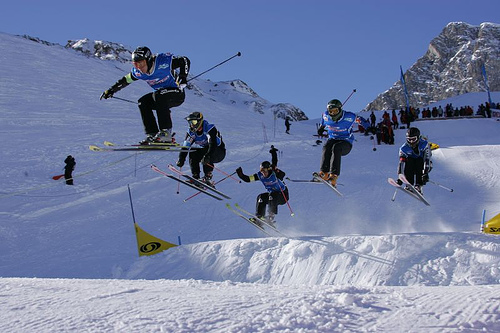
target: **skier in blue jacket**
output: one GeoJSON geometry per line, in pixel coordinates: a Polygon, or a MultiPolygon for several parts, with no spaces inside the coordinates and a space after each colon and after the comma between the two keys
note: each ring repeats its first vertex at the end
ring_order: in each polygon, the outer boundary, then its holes
{"type": "Polygon", "coordinates": [[[112,87],[102,93],[100,99],[107,99],[113,97],[114,94],[134,81],[143,80],[147,82],[154,91],[141,97],[138,102],[146,135],[146,139],[140,142],[146,144],[157,142],[173,142],[172,133],[172,124],[170,108],[179,106],[185,101],[185,93],[184,89],[187,83],[187,77],[190,67],[190,60],[184,56],[174,56],[169,53],[152,54],[150,49],[144,46],[135,49],[132,54],[132,61],[133,67],[130,72],[117,81],[112,87]],[[152,110],[156,110],[158,122],[156,120],[152,110]]]}
{"type": "MultiPolygon", "coordinates": [[[[210,186],[214,186],[212,179],[212,175],[214,164],[220,162],[225,158],[226,152],[225,145],[220,134],[215,125],[211,124],[203,118],[203,114],[199,112],[193,112],[185,118],[189,124],[189,128],[186,134],[183,146],[188,147],[199,148],[189,151],[189,164],[191,169],[192,177],[196,179],[200,179],[200,162],[202,163],[204,176],[201,180],[210,186]]],[[[181,167],[184,165],[188,152],[180,152],[176,166],[181,167]]]]}
{"type": "MultiPolygon", "coordinates": [[[[431,159],[432,153],[428,141],[422,138],[419,129],[415,127],[410,127],[406,133],[406,140],[399,150],[399,155],[398,174],[404,174],[407,180],[422,194],[422,188],[429,180],[429,173],[432,169],[432,163],[431,159]]],[[[399,177],[397,181],[399,185],[403,184],[399,177]]]]}
{"type": "Polygon", "coordinates": [[[318,135],[321,136],[326,128],[328,136],[328,140],[323,147],[319,176],[325,180],[330,182],[335,187],[341,168],[341,160],[342,156],[346,156],[351,151],[354,138],[352,131],[356,118],[356,114],[342,110],[342,103],[336,99],[328,101],[327,109],[322,116],[320,126],[318,129],[318,135]]]}
{"type": "Polygon", "coordinates": [[[256,209],[255,215],[259,218],[266,218],[267,221],[273,223],[274,221],[274,217],[278,212],[278,205],[284,205],[289,199],[288,189],[283,180],[285,176],[285,172],[277,168],[277,150],[273,145],[270,151],[272,158],[272,163],[268,161],[263,161],[260,166],[260,170],[256,173],[249,176],[244,174],[241,167],[237,168],[236,171],[241,180],[248,182],[260,180],[266,188],[267,192],[262,193],[257,196],[256,209]],[[265,216],[266,210],[266,206],[268,206],[268,213],[267,217],[265,216]]]}

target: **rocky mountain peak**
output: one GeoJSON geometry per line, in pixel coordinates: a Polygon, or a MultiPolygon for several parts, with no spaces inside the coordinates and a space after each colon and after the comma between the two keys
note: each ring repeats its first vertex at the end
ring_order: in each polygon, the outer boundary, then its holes
{"type": "MultiPolygon", "coordinates": [[[[476,26],[463,22],[451,22],[443,29],[441,33],[430,42],[427,52],[404,74],[409,96],[410,105],[414,107],[423,107],[434,102],[465,93],[485,91],[486,89],[481,69],[484,63],[491,92],[500,90],[500,77],[497,75],[500,71],[500,25],[492,23],[486,23],[476,26]]],[[[405,108],[406,104],[402,83],[398,81],[389,89],[380,95],[366,107],[366,110],[381,110],[405,108]]]]}

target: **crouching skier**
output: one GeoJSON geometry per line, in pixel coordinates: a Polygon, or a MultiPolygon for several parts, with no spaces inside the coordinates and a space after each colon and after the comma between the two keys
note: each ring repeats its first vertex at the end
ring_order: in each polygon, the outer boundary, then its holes
{"type": "MultiPolygon", "coordinates": [[[[183,146],[197,148],[201,149],[194,149],[189,152],[189,164],[191,169],[192,177],[196,179],[200,179],[200,161],[203,166],[204,177],[200,180],[208,185],[214,187],[214,182],[212,181],[214,164],[220,162],[225,158],[226,152],[225,145],[220,134],[215,125],[209,123],[203,118],[203,114],[199,112],[193,112],[185,118],[189,125],[183,146]]],[[[184,165],[188,152],[180,152],[176,166],[181,167],[184,165]]]]}
{"type": "MultiPolygon", "coordinates": [[[[256,205],[256,217],[265,219],[271,223],[275,223],[274,218],[278,211],[278,205],[284,205],[289,199],[288,189],[283,180],[286,173],[276,167],[275,163],[272,164],[268,161],[263,161],[260,166],[260,170],[256,173],[250,176],[244,174],[242,168],[240,167],[235,170],[242,181],[249,182],[260,180],[268,191],[258,195],[256,205]],[[265,217],[266,209],[266,205],[268,208],[268,215],[265,217]]],[[[273,162],[277,161],[277,159],[273,153],[273,162]]]]}

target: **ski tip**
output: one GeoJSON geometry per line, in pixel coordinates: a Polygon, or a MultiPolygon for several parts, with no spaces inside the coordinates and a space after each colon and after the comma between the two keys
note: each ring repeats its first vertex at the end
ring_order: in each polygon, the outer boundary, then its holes
{"type": "Polygon", "coordinates": [[[91,151],[101,151],[102,149],[95,145],[90,145],[89,148],[91,151]]]}
{"type": "Polygon", "coordinates": [[[109,141],[104,141],[103,144],[107,146],[115,146],[115,144],[109,141]]]}
{"type": "Polygon", "coordinates": [[[291,216],[294,217],[295,215],[295,213],[291,213],[291,216]]]}

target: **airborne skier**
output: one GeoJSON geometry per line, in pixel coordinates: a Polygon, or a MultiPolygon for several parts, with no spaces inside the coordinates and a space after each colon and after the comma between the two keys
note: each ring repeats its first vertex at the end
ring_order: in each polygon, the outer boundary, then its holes
{"type": "Polygon", "coordinates": [[[142,46],[135,49],[132,54],[132,59],[133,67],[130,72],[117,81],[113,86],[101,94],[100,99],[107,99],[113,97],[114,94],[134,81],[141,80],[145,80],[155,91],[141,97],[138,101],[146,137],[140,144],[147,144],[157,142],[173,142],[172,135],[172,125],[171,112],[170,108],[179,106],[185,101],[185,93],[184,89],[187,83],[187,77],[190,67],[190,60],[184,56],[174,56],[169,53],[162,53],[153,55],[148,47],[142,46]],[[156,110],[158,122],[156,120],[152,110],[156,110]]]}
{"type": "MultiPolygon", "coordinates": [[[[410,184],[414,185],[414,188],[422,194],[422,187],[429,181],[429,173],[432,168],[432,164],[431,157],[432,155],[430,147],[427,141],[421,137],[420,130],[415,127],[410,127],[406,133],[406,140],[399,150],[399,154],[398,175],[403,173],[410,184]]],[[[399,178],[397,181],[399,185],[404,184],[399,178]]]]}
{"type": "Polygon", "coordinates": [[[327,110],[323,113],[319,129],[317,134],[321,137],[326,128],[328,135],[328,139],[323,148],[319,177],[331,183],[332,186],[336,186],[337,180],[340,174],[341,164],[341,157],[347,155],[351,151],[354,138],[352,131],[357,116],[353,113],[342,110],[342,103],[337,99],[333,99],[328,102],[327,106],[327,110]]]}
{"type": "MultiPolygon", "coordinates": [[[[208,185],[213,187],[212,174],[215,163],[219,163],[225,158],[226,152],[225,145],[219,132],[215,126],[204,119],[203,114],[199,112],[193,112],[185,118],[189,124],[189,128],[185,136],[184,147],[198,147],[202,149],[192,150],[189,153],[189,164],[191,169],[192,177],[196,179],[200,179],[200,162],[202,163],[204,175],[202,181],[208,185]]],[[[179,155],[176,165],[181,168],[184,165],[188,152],[182,151],[179,155]]]]}
{"type": "Polygon", "coordinates": [[[243,173],[242,167],[237,168],[236,171],[239,177],[245,182],[250,182],[260,180],[268,191],[257,195],[256,210],[255,216],[260,219],[265,218],[269,222],[274,223],[274,217],[278,212],[278,205],[284,205],[289,199],[288,189],[283,180],[285,176],[285,172],[277,168],[277,150],[272,146],[270,152],[272,156],[272,164],[268,161],[263,161],[260,166],[260,170],[256,173],[249,176],[243,173]],[[265,217],[266,209],[266,205],[268,208],[268,213],[267,218],[265,217]]]}

